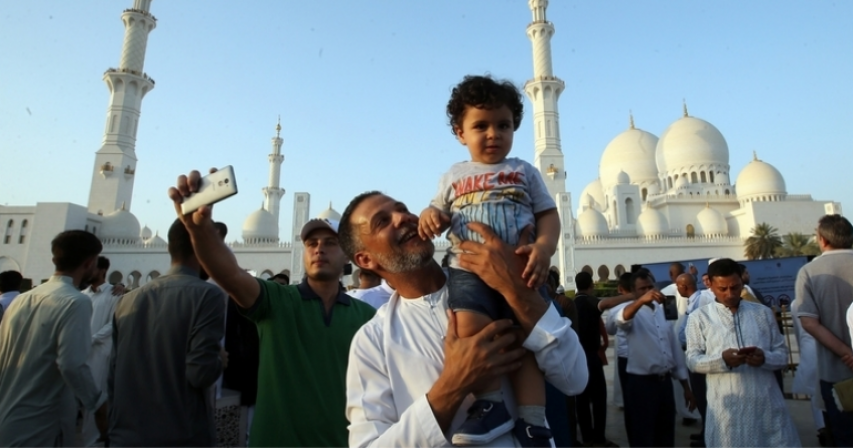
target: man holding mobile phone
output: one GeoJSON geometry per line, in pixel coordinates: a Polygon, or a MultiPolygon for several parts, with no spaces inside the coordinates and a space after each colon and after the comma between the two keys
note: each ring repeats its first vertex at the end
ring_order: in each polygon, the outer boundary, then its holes
{"type": "Polygon", "coordinates": [[[707,446],[767,446],[786,447],[801,446],[798,434],[786,406],[782,392],[776,384],[773,371],[787,365],[787,351],[784,340],[777,330],[775,317],[770,309],[760,304],[745,301],[740,298],[743,285],[738,264],[730,259],[720,259],[710,264],[708,271],[712,290],[716,298],[714,303],[699,308],[691,313],[687,325],[687,362],[689,370],[706,375],[707,405],[705,428],[705,442],[707,446]]]}

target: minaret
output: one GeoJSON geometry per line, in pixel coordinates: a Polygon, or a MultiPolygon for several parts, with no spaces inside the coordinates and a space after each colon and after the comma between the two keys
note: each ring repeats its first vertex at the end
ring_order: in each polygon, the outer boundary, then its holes
{"type": "Polygon", "coordinates": [[[565,173],[560,142],[558,100],[565,87],[564,82],[553,75],[550,40],[555,31],[553,24],[547,21],[546,16],[548,0],[529,0],[529,5],[534,19],[527,27],[527,35],[532,42],[534,77],[525,84],[524,89],[533,106],[533,119],[535,146],[534,164],[542,174],[549,192],[553,198],[558,193],[565,192],[565,173]]]}
{"type": "Polygon", "coordinates": [[[137,158],[135,152],[135,145],[142,100],[147,93],[154,88],[154,81],[143,70],[148,34],[156,25],[156,18],[149,12],[151,0],[134,0],[133,8],[125,10],[121,16],[125,29],[125,34],[119,68],[111,68],[106,71],[103,78],[110,92],[110,100],[107,113],[106,124],[101,148],[97,151],[88,204],[88,209],[91,213],[108,214],[120,208],[123,203],[130,209],[137,158]]]}
{"type": "Polygon", "coordinates": [[[284,140],[280,137],[281,126],[279,117],[279,121],[276,127],[276,136],[272,138],[272,153],[268,156],[270,165],[269,172],[268,186],[263,188],[263,192],[265,197],[264,208],[275,217],[277,226],[279,222],[279,213],[280,201],[286,191],[279,187],[280,183],[281,165],[285,157],[281,153],[281,148],[284,140]]]}
{"type": "Polygon", "coordinates": [[[561,283],[569,290],[574,288],[574,219],[571,212],[572,206],[571,195],[566,190],[566,175],[560,141],[558,100],[565,87],[564,82],[553,75],[550,40],[555,31],[553,24],[547,21],[546,14],[548,0],[529,0],[528,3],[534,20],[527,26],[527,35],[532,42],[533,55],[534,77],[525,84],[524,89],[533,106],[534,146],[534,166],[541,172],[550,195],[555,199],[561,223],[561,234],[556,252],[552,258],[552,265],[558,267],[561,273],[561,283]]]}

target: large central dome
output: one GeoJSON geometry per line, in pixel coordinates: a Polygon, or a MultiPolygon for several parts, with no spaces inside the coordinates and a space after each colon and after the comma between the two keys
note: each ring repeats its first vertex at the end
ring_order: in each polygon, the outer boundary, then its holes
{"type": "Polygon", "coordinates": [[[680,170],[691,171],[690,168],[703,166],[728,167],[729,159],[729,152],[727,143],[718,129],[711,124],[701,119],[689,116],[684,116],[669,126],[661,135],[657,144],[656,155],[657,170],[661,173],[669,173],[676,174],[680,170]]]}
{"type": "Polygon", "coordinates": [[[656,182],[658,178],[658,169],[656,165],[655,154],[659,139],[651,133],[632,127],[614,138],[607,146],[602,155],[599,168],[599,179],[605,189],[616,184],[620,171],[625,171],[632,183],[639,184],[647,181],[656,182]]]}

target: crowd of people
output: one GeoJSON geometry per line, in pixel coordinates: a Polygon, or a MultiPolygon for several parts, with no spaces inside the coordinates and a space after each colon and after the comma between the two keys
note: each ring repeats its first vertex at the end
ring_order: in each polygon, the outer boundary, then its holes
{"type": "MultiPolygon", "coordinates": [[[[200,187],[199,171],[180,176],[169,192],[178,216],[168,231],[169,272],[131,291],[106,283],[109,262],[96,235],[78,230],[63,231],[50,243],[56,273],[46,282],[20,295],[21,273],[0,274],[0,446],[216,446],[214,401],[220,386],[241,391],[241,404],[251,410],[249,446],[618,446],[606,437],[607,383],[604,372],[609,336],[616,336],[616,370],[629,446],[675,446],[676,416],[702,419],[703,430],[693,438],[691,446],[801,446],[776,374],[788,366],[787,350],[774,312],[748,284],[746,269],[731,259],[712,260],[704,274],[674,262],[667,283],[641,267],[619,277],[618,295],[599,299],[590,273],[575,275],[576,294],[566,294],[550,264],[559,236],[559,218],[538,171],[525,162],[508,156],[523,113],[520,93],[512,84],[472,75],[454,88],[446,111],[455,137],[469,150],[471,161],[454,165],[441,180],[437,197],[418,215],[388,194],[373,191],[357,195],[338,221],[312,219],[300,229],[305,277],[294,283],[283,273],[265,281],[242,269],[224,241],[228,228],[214,221],[210,205],[184,216],[179,205],[200,187]],[[446,233],[453,246],[443,265],[435,262],[432,238],[446,233]],[[340,283],[349,262],[356,266],[350,291],[340,283]],[[677,311],[667,310],[668,296],[675,297],[677,311]]],[[[795,317],[813,343],[800,345],[818,366],[810,388],[815,407],[826,411],[825,426],[837,446],[853,446],[853,414],[832,393],[853,377],[853,248],[853,228],[845,218],[829,214],[818,222],[817,239],[823,254],[799,271],[795,317]]]]}

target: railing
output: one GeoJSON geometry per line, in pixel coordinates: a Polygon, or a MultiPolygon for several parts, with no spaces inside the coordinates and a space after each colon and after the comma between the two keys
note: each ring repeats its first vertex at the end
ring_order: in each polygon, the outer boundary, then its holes
{"type": "Polygon", "coordinates": [[[657,237],[633,237],[615,238],[614,237],[577,237],[574,243],[577,246],[618,245],[663,245],[667,246],[700,245],[727,244],[735,244],[742,245],[744,240],[739,237],[728,237],[724,236],[710,237],[699,236],[693,237],[679,236],[681,237],[671,237],[667,236],[657,237]]]}

